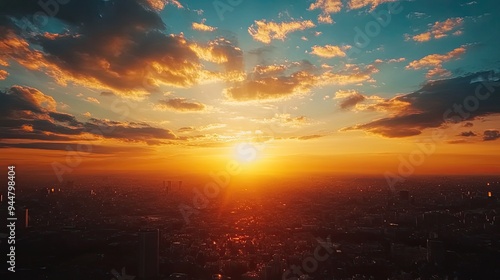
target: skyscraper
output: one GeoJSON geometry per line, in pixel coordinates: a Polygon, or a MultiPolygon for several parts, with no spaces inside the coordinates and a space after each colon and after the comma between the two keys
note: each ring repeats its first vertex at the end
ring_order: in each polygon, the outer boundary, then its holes
{"type": "Polygon", "coordinates": [[[139,233],[139,275],[140,279],[144,280],[157,279],[159,272],[159,232],[158,228],[153,230],[141,230],[139,233]]]}
{"type": "Polygon", "coordinates": [[[25,228],[28,228],[29,226],[29,212],[28,208],[25,208],[25,228]]]}

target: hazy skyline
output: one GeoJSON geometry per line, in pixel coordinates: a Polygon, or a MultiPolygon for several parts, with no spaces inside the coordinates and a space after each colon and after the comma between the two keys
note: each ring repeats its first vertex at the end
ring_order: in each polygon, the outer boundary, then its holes
{"type": "Polygon", "coordinates": [[[191,173],[220,170],[231,160],[239,160],[251,173],[317,172],[382,174],[387,171],[397,172],[401,157],[408,158],[416,152],[425,154],[421,164],[415,164],[415,174],[499,174],[500,114],[498,32],[500,25],[497,1],[416,1],[361,0],[271,1],[183,1],[170,0],[78,1],[57,1],[45,7],[32,0],[0,4],[0,144],[2,159],[37,173],[51,171],[56,161],[71,174],[127,170],[191,173]],[[425,153],[419,141],[433,151],[425,153]]]}

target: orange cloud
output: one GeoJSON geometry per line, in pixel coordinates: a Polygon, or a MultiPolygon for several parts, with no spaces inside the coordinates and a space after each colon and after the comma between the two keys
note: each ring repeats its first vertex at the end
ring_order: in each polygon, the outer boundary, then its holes
{"type": "Polygon", "coordinates": [[[210,26],[205,24],[205,20],[204,19],[201,23],[193,22],[192,25],[192,29],[200,31],[208,32],[212,32],[218,29],[215,27],[210,26]]]}
{"type": "Polygon", "coordinates": [[[316,45],[312,47],[312,51],[310,53],[324,58],[341,57],[345,57],[346,55],[345,50],[347,50],[351,48],[351,46],[347,45],[339,47],[339,46],[328,45],[322,46],[318,46],[316,45]]]}
{"type": "Polygon", "coordinates": [[[318,85],[339,85],[358,84],[364,82],[376,82],[371,76],[379,71],[377,67],[376,63],[360,67],[359,65],[350,64],[346,64],[344,71],[335,72],[329,71],[324,73],[318,77],[318,85]]]}
{"type": "Polygon", "coordinates": [[[0,80],[5,80],[9,74],[6,70],[0,70],[0,80]]]}
{"type": "Polygon", "coordinates": [[[253,75],[249,75],[245,81],[236,84],[224,90],[225,96],[232,100],[239,101],[266,100],[277,100],[287,98],[293,95],[307,94],[314,86],[340,85],[357,84],[364,82],[375,82],[372,77],[373,74],[378,72],[377,63],[366,65],[362,65],[346,64],[343,70],[334,72],[329,68],[320,69],[305,61],[291,63],[287,66],[280,65],[262,66],[255,67],[253,75]],[[290,71],[297,68],[299,69],[293,72],[290,71]]]}
{"type": "Polygon", "coordinates": [[[197,56],[202,60],[218,64],[223,64],[226,66],[226,70],[236,71],[242,71],[243,65],[243,53],[241,49],[235,46],[229,41],[224,38],[218,38],[204,45],[195,43],[190,44],[189,48],[196,53],[197,56]]]}
{"type": "Polygon", "coordinates": [[[87,97],[85,100],[89,102],[94,103],[100,104],[99,100],[93,97],[87,97]]]}
{"type": "Polygon", "coordinates": [[[371,6],[370,10],[374,10],[378,5],[389,2],[394,2],[397,0],[350,0],[348,4],[349,8],[352,9],[359,9],[367,6],[371,6]]]}
{"type": "Polygon", "coordinates": [[[230,99],[238,101],[265,100],[268,99],[282,99],[292,95],[307,93],[314,84],[316,78],[311,74],[306,71],[298,71],[288,76],[270,77],[261,78],[254,80],[247,80],[237,85],[224,90],[225,95],[230,99]]]}
{"type": "Polygon", "coordinates": [[[341,0],[316,0],[315,2],[310,5],[308,10],[314,10],[318,9],[322,11],[320,15],[318,15],[318,22],[323,23],[333,23],[333,21],[330,15],[330,14],[337,13],[341,10],[343,5],[341,0]]]}
{"type": "Polygon", "coordinates": [[[287,69],[287,66],[281,64],[281,65],[274,64],[272,65],[257,65],[255,68],[254,66],[253,72],[257,75],[261,75],[259,76],[266,75],[280,75],[284,73],[287,69]]]}
{"type": "Polygon", "coordinates": [[[130,96],[142,96],[149,90],[155,90],[162,84],[180,87],[187,87],[197,83],[203,68],[196,54],[189,48],[188,43],[182,35],[177,36],[173,35],[167,36],[159,33],[155,35],[151,33],[142,41],[144,53],[137,53],[135,60],[126,55],[131,52],[131,48],[135,48],[131,41],[115,36],[100,38],[100,46],[89,48],[83,46],[93,44],[93,38],[82,36],[59,36],[55,38],[38,37],[38,44],[42,45],[43,51],[31,49],[29,43],[24,39],[16,35],[11,29],[1,31],[6,34],[0,41],[0,60],[7,64],[9,60],[14,60],[28,69],[42,71],[53,78],[59,84],[64,86],[71,82],[85,86],[111,91],[130,96]],[[167,48],[157,48],[162,44],[171,47],[167,48]],[[50,46],[49,53],[45,51],[45,46],[50,46]],[[58,51],[64,48],[64,52],[58,51]],[[148,51],[148,48],[155,51],[148,51]],[[68,41],[73,43],[68,45],[68,41]]]}
{"type": "Polygon", "coordinates": [[[315,27],[315,24],[309,20],[299,21],[283,22],[279,23],[273,22],[268,22],[265,20],[256,20],[254,24],[248,28],[248,33],[256,40],[268,44],[274,39],[280,40],[284,40],[289,33],[310,28],[315,27]]]}
{"type": "Polygon", "coordinates": [[[419,42],[425,42],[431,40],[432,38],[439,39],[448,36],[449,33],[452,33],[454,35],[461,35],[463,30],[456,30],[463,25],[464,19],[458,17],[456,18],[450,18],[442,22],[435,22],[428,31],[411,37],[414,41],[419,42]]]}
{"type": "Polygon", "coordinates": [[[184,98],[170,98],[172,99],[158,101],[158,104],[154,104],[154,108],[158,110],[169,110],[183,112],[196,112],[203,111],[207,108],[204,104],[197,102],[193,101],[189,101],[184,98]]]}
{"type": "MultiPolygon", "coordinates": [[[[180,140],[169,130],[155,127],[143,122],[124,122],[91,118],[86,122],[80,122],[72,115],[56,111],[56,101],[51,97],[34,88],[19,86],[14,86],[4,91],[0,91],[0,120],[0,139],[48,140],[59,141],[66,141],[82,139],[84,136],[88,141],[105,138],[114,139],[130,142],[144,142],[150,144],[160,144],[165,140],[180,140]]],[[[66,145],[62,145],[62,150],[64,150],[66,145]]]]}
{"type": "Polygon", "coordinates": [[[170,4],[175,6],[180,9],[184,7],[182,5],[179,1],[175,0],[146,0],[147,4],[153,9],[157,11],[159,11],[163,10],[165,6],[170,4]]]}
{"type": "Polygon", "coordinates": [[[466,51],[466,46],[462,46],[455,49],[443,55],[439,54],[434,54],[428,55],[419,60],[415,60],[409,63],[406,67],[406,69],[413,69],[415,70],[425,68],[433,68],[427,72],[427,76],[428,78],[433,76],[442,75],[446,76],[450,73],[442,68],[443,63],[451,60],[460,58],[466,51]]]}

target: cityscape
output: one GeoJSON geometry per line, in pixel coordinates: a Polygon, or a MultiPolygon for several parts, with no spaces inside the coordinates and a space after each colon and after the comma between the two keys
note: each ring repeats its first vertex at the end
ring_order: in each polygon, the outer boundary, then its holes
{"type": "Polygon", "coordinates": [[[500,280],[500,6],[496,0],[309,0],[303,1],[225,0],[0,0],[0,169],[0,280],[359,280],[500,280]]]}
{"type": "MultiPolygon", "coordinates": [[[[312,176],[306,179],[292,178],[285,180],[266,178],[250,183],[236,182],[211,198],[197,199],[195,190],[202,187],[194,181],[163,181],[120,178],[86,178],[55,185],[43,185],[23,190],[17,202],[22,222],[18,234],[16,274],[21,279],[126,279],[113,275],[132,275],[138,279],[496,279],[500,274],[497,261],[500,257],[500,227],[499,202],[495,194],[500,187],[500,177],[417,177],[398,186],[395,191],[388,188],[385,180],[368,177],[346,178],[312,176]],[[186,220],[185,206],[195,207],[186,220]]],[[[6,203],[2,201],[2,214],[6,212],[6,203]]]]}

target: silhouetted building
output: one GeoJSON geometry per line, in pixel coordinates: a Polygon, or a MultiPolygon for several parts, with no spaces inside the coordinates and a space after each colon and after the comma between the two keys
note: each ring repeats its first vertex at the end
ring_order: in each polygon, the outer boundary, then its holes
{"type": "Polygon", "coordinates": [[[139,268],[138,270],[140,279],[144,280],[155,279],[158,277],[159,269],[159,232],[158,228],[153,230],[143,230],[139,232],[139,268]]]}
{"type": "Polygon", "coordinates": [[[438,240],[428,239],[427,242],[427,260],[429,263],[433,263],[440,264],[444,262],[446,252],[444,246],[443,242],[438,240]]]}
{"type": "Polygon", "coordinates": [[[28,228],[29,226],[29,209],[27,208],[25,208],[25,218],[24,216],[25,220],[25,228],[28,228]]]}

